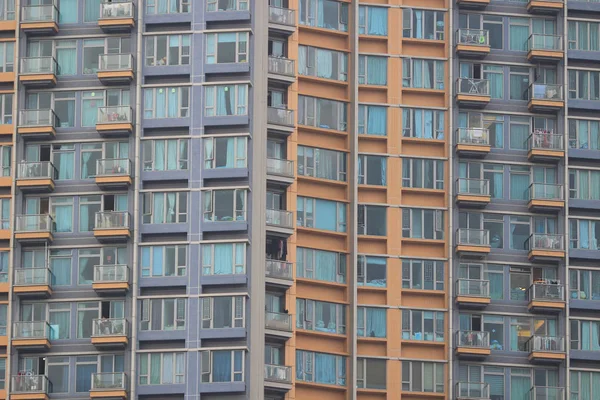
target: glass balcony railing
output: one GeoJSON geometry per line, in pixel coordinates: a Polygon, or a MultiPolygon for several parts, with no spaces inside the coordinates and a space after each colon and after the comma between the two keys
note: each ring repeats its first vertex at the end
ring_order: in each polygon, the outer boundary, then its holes
{"type": "Polygon", "coordinates": [[[534,233],[527,239],[526,244],[526,248],[531,251],[536,250],[564,251],[564,236],[559,234],[544,234],[534,233]]]}
{"type": "Polygon", "coordinates": [[[457,181],[457,194],[462,195],[485,196],[490,196],[489,184],[489,180],[486,179],[459,178],[457,181]]]}
{"type": "Polygon", "coordinates": [[[553,200],[557,201],[564,200],[564,194],[563,185],[555,184],[533,183],[529,187],[529,196],[530,200],[553,200]]]}
{"type": "Polygon", "coordinates": [[[128,159],[98,159],[96,165],[97,177],[114,176],[131,176],[131,161],[128,159]]]}
{"type": "Polygon", "coordinates": [[[133,55],[126,53],[124,54],[104,54],[99,56],[99,71],[112,71],[133,70],[133,55]]]}
{"type": "Polygon", "coordinates": [[[19,111],[19,124],[23,127],[27,127],[48,126],[55,127],[59,126],[59,120],[53,110],[49,109],[32,109],[28,110],[23,110],[19,111]]]}
{"type": "Polygon", "coordinates": [[[207,5],[207,12],[222,11],[243,11],[248,10],[248,4],[249,0],[208,0],[207,5]]]}
{"type": "Polygon", "coordinates": [[[483,96],[490,96],[490,89],[489,80],[484,79],[466,78],[458,78],[456,88],[458,94],[462,95],[483,96]]]}
{"type": "Polygon", "coordinates": [[[280,57],[269,56],[268,69],[269,73],[277,74],[290,76],[294,76],[295,71],[295,67],[294,60],[289,59],[280,57]]]}
{"type": "Polygon", "coordinates": [[[526,347],[528,352],[565,352],[565,344],[564,337],[553,336],[549,336],[533,335],[526,343],[526,347]]]}
{"type": "Polygon", "coordinates": [[[128,331],[127,329],[128,327],[127,320],[123,318],[103,318],[99,319],[94,319],[92,326],[92,337],[98,337],[121,336],[127,336],[128,331]]]}
{"type": "Polygon", "coordinates": [[[529,393],[528,400],[565,400],[565,389],[560,387],[546,387],[536,386],[531,388],[529,393]]]}
{"type": "Polygon", "coordinates": [[[563,36],[540,34],[535,33],[530,35],[528,39],[528,50],[530,51],[534,50],[553,51],[563,51],[563,36]]]}
{"type": "Polygon", "coordinates": [[[134,18],[134,5],[132,1],[105,1],[101,3],[100,14],[100,19],[111,19],[130,18],[134,18]]]}
{"type": "Polygon", "coordinates": [[[457,332],[456,342],[458,347],[484,348],[489,348],[490,346],[489,333],[484,331],[461,331],[463,330],[457,332]]]}
{"type": "Polygon", "coordinates": [[[22,7],[21,12],[21,22],[24,23],[51,22],[57,22],[59,13],[57,7],[54,5],[28,5],[22,7]]]}
{"type": "Polygon", "coordinates": [[[15,280],[14,285],[17,286],[50,285],[51,281],[51,274],[48,268],[42,267],[44,268],[19,268],[15,269],[15,280]]]}
{"type": "Polygon", "coordinates": [[[39,162],[23,162],[19,163],[18,168],[18,174],[17,179],[20,180],[53,179],[56,177],[57,173],[56,169],[52,163],[48,161],[41,161],[39,162]]]}
{"type": "Polygon", "coordinates": [[[270,260],[266,260],[266,265],[265,272],[267,277],[278,279],[293,280],[293,264],[285,261],[270,260]]]}
{"type": "Polygon", "coordinates": [[[58,68],[57,60],[53,57],[26,57],[20,59],[20,74],[23,75],[46,74],[51,74],[56,75],[58,68]]]}
{"type": "Polygon", "coordinates": [[[279,365],[267,364],[265,366],[265,375],[264,379],[267,381],[271,381],[287,383],[291,383],[291,367],[279,365]]]}
{"type": "Polygon", "coordinates": [[[267,166],[266,166],[268,174],[285,176],[290,177],[294,177],[294,162],[290,160],[279,159],[271,158],[267,158],[267,166]]]}
{"type": "Polygon", "coordinates": [[[118,372],[114,373],[92,373],[91,391],[102,391],[123,390],[127,390],[127,375],[123,372],[118,372]]]}
{"type": "Polygon", "coordinates": [[[18,394],[47,394],[51,392],[51,385],[48,379],[45,375],[19,375],[11,377],[11,393],[18,394]]]}
{"type": "Polygon", "coordinates": [[[561,134],[556,134],[551,131],[543,130],[536,130],[527,138],[527,146],[528,150],[559,150],[559,151],[564,149],[564,136],[561,134]]]}
{"type": "Polygon", "coordinates": [[[465,279],[459,278],[457,281],[457,296],[480,297],[490,297],[490,290],[489,281],[485,280],[465,279]]]}
{"type": "Polygon", "coordinates": [[[489,383],[479,382],[458,382],[456,386],[456,398],[474,400],[481,400],[490,398],[490,387],[489,383]]]}
{"type": "Polygon", "coordinates": [[[490,46],[489,37],[489,30],[473,29],[468,29],[462,28],[457,30],[457,35],[456,42],[458,45],[479,46],[490,46]]]}
{"type": "Polygon", "coordinates": [[[94,278],[93,283],[109,283],[124,282],[128,282],[129,278],[129,269],[127,265],[115,264],[117,265],[98,265],[94,266],[94,278]]]}
{"type": "Polygon", "coordinates": [[[267,225],[283,227],[284,228],[293,228],[293,213],[290,211],[282,210],[278,210],[266,209],[266,223],[267,225]]]}
{"type": "Polygon", "coordinates": [[[458,128],[456,132],[457,132],[457,144],[467,145],[482,146],[490,146],[489,134],[489,130],[485,128],[458,128]]]}
{"type": "Polygon", "coordinates": [[[95,229],[130,229],[130,214],[126,211],[104,211],[102,212],[97,212],[95,215],[95,229]]]}
{"type": "Polygon", "coordinates": [[[294,115],[294,111],[289,109],[274,107],[267,107],[267,120],[269,124],[281,125],[290,126],[294,126],[294,122],[295,120],[294,115]]]}
{"type": "Polygon", "coordinates": [[[50,325],[45,321],[22,321],[18,322],[14,322],[13,326],[12,339],[49,339],[50,325]]]}
{"type": "Polygon", "coordinates": [[[563,92],[563,86],[555,84],[548,84],[534,83],[529,86],[528,93],[528,100],[557,101],[562,101],[564,97],[563,92]]]}
{"type": "Polygon", "coordinates": [[[102,107],[98,108],[98,113],[97,124],[105,124],[128,123],[132,123],[132,110],[130,106],[111,106],[109,107],[102,107]]]}
{"type": "Polygon", "coordinates": [[[16,232],[52,232],[53,230],[54,222],[51,216],[46,214],[36,215],[31,215],[18,215],[16,218],[16,232]]]}
{"type": "Polygon", "coordinates": [[[295,15],[295,11],[291,9],[277,7],[273,6],[269,6],[269,22],[272,23],[291,26],[295,26],[296,20],[295,15]]]}
{"type": "Polygon", "coordinates": [[[485,229],[472,229],[460,228],[457,232],[457,244],[460,245],[486,246],[490,246],[489,234],[489,230],[485,229]]]}
{"type": "Polygon", "coordinates": [[[265,326],[267,329],[280,330],[278,331],[292,332],[292,315],[284,313],[272,312],[267,311],[265,314],[266,318],[265,326]]]}
{"type": "Polygon", "coordinates": [[[528,297],[529,301],[565,301],[565,290],[564,286],[560,284],[540,283],[534,283],[529,287],[528,292],[528,297]]]}

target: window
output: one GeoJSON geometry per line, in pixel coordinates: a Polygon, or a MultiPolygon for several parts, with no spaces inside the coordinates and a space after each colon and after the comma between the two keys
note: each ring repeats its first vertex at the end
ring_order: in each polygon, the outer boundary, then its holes
{"type": "Polygon", "coordinates": [[[188,201],[188,192],[145,192],[142,197],[143,213],[143,223],[148,224],[179,223],[187,223],[188,201]]]}
{"type": "Polygon", "coordinates": [[[402,361],[402,391],[413,392],[429,392],[444,393],[444,364],[440,363],[409,361],[402,361]]]}
{"type": "Polygon", "coordinates": [[[164,299],[143,299],[140,303],[140,313],[141,317],[140,328],[143,331],[162,331],[183,330],[186,326],[186,298],[166,298],[164,299]]]}
{"type": "Polygon", "coordinates": [[[440,240],[444,240],[444,212],[441,210],[433,210],[413,208],[404,208],[402,211],[402,234],[404,238],[427,239],[440,240]]]}
{"type": "Polygon", "coordinates": [[[74,176],[75,147],[74,144],[52,144],[52,162],[56,169],[56,173],[55,180],[72,180],[74,176]]]}
{"type": "Polygon", "coordinates": [[[580,149],[600,150],[600,122],[596,121],[579,119],[568,119],[569,143],[569,148],[580,149]]]}
{"type": "Polygon", "coordinates": [[[313,279],[331,282],[345,283],[346,279],[346,271],[347,255],[343,253],[338,253],[330,251],[321,250],[297,247],[296,262],[296,276],[299,278],[313,279]]]}
{"type": "MultiPolygon", "coordinates": [[[[59,92],[53,93],[49,92],[33,93],[29,92],[26,96],[26,109],[30,110],[41,109],[52,109],[56,115],[57,119],[56,123],[56,127],[64,128],[75,127],[75,92],[59,92]]],[[[33,119],[44,118],[40,115],[36,115],[33,119]]]]}
{"type": "Polygon", "coordinates": [[[444,189],[444,161],[439,160],[403,158],[402,161],[402,186],[411,188],[444,189]]]}
{"type": "Polygon", "coordinates": [[[141,249],[141,277],[162,277],[185,276],[187,269],[187,245],[171,245],[169,246],[143,246],[141,249]]]}
{"type": "Polygon", "coordinates": [[[528,166],[513,166],[515,165],[509,167],[510,173],[510,196],[511,200],[528,200],[529,198],[530,174],[530,170],[528,166]]]}
{"type": "Polygon", "coordinates": [[[387,207],[382,206],[358,205],[358,235],[386,236],[387,232],[386,225],[387,227],[387,207]]]}
{"type": "Polygon", "coordinates": [[[143,152],[143,165],[144,171],[161,171],[184,170],[188,170],[189,150],[189,139],[155,139],[151,140],[142,140],[143,152]]]}
{"type": "Polygon", "coordinates": [[[386,258],[380,257],[367,256],[359,255],[357,259],[357,284],[360,286],[383,287],[387,287],[387,262],[386,258]]]}
{"type": "Polygon", "coordinates": [[[510,216],[510,229],[509,233],[510,239],[510,248],[516,250],[528,250],[527,241],[531,234],[530,225],[531,222],[529,217],[517,216],[510,216]]]}
{"type": "MultiPolygon", "coordinates": [[[[1,3],[0,6],[0,20],[8,21],[15,20],[15,0],[7,0],[1,3]]],[[[0,374],[0,377],[4,377],[4,374],[0,374]]],[[[4,387],[1,388],[4,389],[4,387]]]]}
{"type": "MultiPolygon", "coordinates": [[[[92,375],[97,372],[98,362],[98,358],[95,354],[94,356],[84,356],[76,357],[76,392],[80,393],[83,392],[89,392],[91,388],[92,381],[92,375]]],[[[66,382],[63,382],[63,385],[58,385],[63,387],[66,382]]],[[[68,379],[68,374],[66,378],[68,379]]],[[[50,369],[50,366],[47,367],[50,369]]]]}
{"type": "Polygon", "coordinates": [[[573,350],[596,351],[600,351],[600,321],[579,320],[571,319],[570,322],[570,348],[573,350]]]}
{"type": "Polygon", "coordinates": [[[600,24],[596,22],[576,21],[568,21],[568,49],[571,50],[596,51],[600,51],[600,24]]]}
{"type": "Polygon", "coordinates": [[[202,329],[244,328],[245,324],[245,298],[241,296],[219,296],[217,297],[205,297],[201,299],[202,315],[202,329]]]}
{"type": "Polygon", "coordinates": [[[600,200],[600,171],[596,170],[569,169],[569,198],[583,200],[600,200]]]}
{"type": "Polygon", "coordinates": [[[298,48],[299,53],[298,64],[298,74],[301,75],[341,81],[347,81],[348,67],[348,58],[347,54],[343,52],[301,45],[298,48]]]}
{"type": "Polygon", "coordinates": [[[67,303],[48,303],[48,308],[50,331],[50,340],[61,340],[70,338],[71,312],[71,303],[65,302],[67,303]]]}
{"type": "Polygon", "coordinates": [[[216,11],[239,11],[248,10],[248,0],[207,0],[207,11],[211,12],[216,11]]]}
{"type": "Polygon", "coordinates": [[[77,338],[80,339],[85,338],[89,338],[92,336],[92,332],[93,320],[98,318],[100,314],[100,306],[99,302],[95,301],[96,302],[87,302],[77,303],[77,338]]]}
{"type": "Polygon", "coordinates": [[[387,360],[361,358],[357,358],[357,388],[380,389],[386,389],[386,373],[387,375],[386,366],[387,360]]]}
{"type": "Polygon", "coordinates": [[[381,186],[386,186],[386,181],[387,157],[368,155],[358,155],[358,183],[361,184],[381,186]]]}
{"type": "MultiPolygon", "coordinates": [[[[129,105],[130,99],[130,94],[129,90],[113,89],[112,90],[102,91],[86,91],[82,93],[82,126],[89,127],[95,127],[98,122],[98,109],[105,106],[125,106],[129,105]]],[[[129,118],[131,116],[126,113],[122,116],[129,118]]]]}
{"type": "Polygon", "coordinates": [[[306,351],[296,350],[296,379],[300,381],[341,386],[346,386],[346,357],[336,355],[306,351]]]}
{"type": "Polygon", "coordinates": [[[492,350],[504,350],[504,317],[500,316],[483,315],[483,323],[484,331],[489,333],[489,340],[490,346],[492,350]]]}
{"type": "Polygon", "coordinates": [[[600,372],[580,371],[570,370],[570,399],[574,400],[585,399],[594,399],[600,397],[600,386],[597,385],[600,380],[600,372]]]}
{"type": "Polygon", "coordinates": [[[247,189],[225,189],[223,190],[207,190],[203,192],[203,207],[204,221],[221,222],[246,221],[246,205],[247,189]]]}
{"type": "Polygon", "coordinates": [[[202,260],[202,275],[208,276],[211,275],[223,275],[244,274],[246,271],[246,243],[220,243],[218,244],[204,244],[201,246],[202,260]]]}
{"type": "Polygon", "coordinates": [[[359,6],[359,34],[362,34],[378,36],[388,36],[388,15],[387,8],[383,7],[359,6]]]}
{"type": "Polygon", "coordinates": [[[382,86],[387,85],[387,57],[375,56],[367,56],[361,55],[359,58],[358,74],[359,84],[375,85],[382,86]]]}
{"type": "Polygon", "coordinates": [[[570,295],[570,299],[589,300],[600,300],[600,271],[590,270],[579,270],[569,269],[570,295]]]}
{"type": "Polygon", "coordinates": [[[189,106],[190,102],[189,95],[189,87],[163,87],[159,88],[148,88],[144,89],[144,118],[149,119],[172,118],[183,118],[189,116],[189,106]]]}
{"type": "Polygon", "coordinates": [[[408,58],[403,58],[402,63],[402,73],[403,87],[408,88],[430,89],[443,90],[444,88],[444,83],[445,65],[443,61],[426,59],[408,58]]]}
{"type": "Polygon", "coordinates": [[[77,263],[78,267],[78,285],[92,285],[94,277],[94,266],[99,265],[107,266],[116,265],[127,265],[129,260],[127,248],[125,247],[101,247],[103,248],[81,249],[77,249],[78,259],[77,263]]]}
{"type": "Polygon", "coordinates": [[[402,125],[403,137],[412,138],[443,140],[445,127],[444,116],[444,112],[424,109],[402,108],[402,125]]]}
{"type": "Polygon", "coordinates": [[[297,308],[296,321],[296,327],[300,329],[337,334],[344,334],[346,331],[346,305],[297,298],[296,304],[297,308]]]}
{"type": "Polygon", "coordinates": [[[146,385],[175,384],[181,384],[185,383],[185,377],[186,373],[185,368],[185,353],[181,352],[173,353],[156,353],[143,353],[139,355],[139,385],[146,385]]]}
{"type": "Polygon", "coordinates": [[[209,64],[234,63],[244,63],[248,61],[248,32],[223,32],[219,33],[206,33],[206,63],[209,64]]]}
{"type": "Polygon", "coordinates": [[[129,159],[129,143],[125,141],[120,142],[116,141],[107,141],[88,144],[81,144],[80,148],[81,152],[80,162],[81,168],[81,179],[91,179],[97,175],[97,164],[98,160],[107,159],[129,159]]]}
{"type": "Polygon", "coordinates": [[[483,164],[484,178],[489,181],[489,186],[490,194],[492,199],[503,199],[503,188],[504,164],[483,164]]]}
{"type": "Polygon", "coordinates": [[[509,50],[514,51],[527,51],[527,45],[529,34],[530,18],[522,18],[510,17],[509,20],[509,50]]]}
{"type": "MultiPolygon", "coordinates": [[[[159,66],[188,65],[190,62],[190,35],[155,35],[155,36],[145,36],[145,50],[146,66],[159,66]]],[[[210,47],[210,41],[206,44],[210,47]]]]}
{"type": "Polygon", "coordinates": [[[348,4],[343,3],[332,0],[299,0],[299,24],[308,26],[336,30],[344,32],[348,31],[348,4]]]}
{"type": "Polygon", "coordinates": [[[599,250],[600,228],[600,221],[581,219],[569,219],[569,230],[570,248],[574,249],[595,250],[599,250]]]}
{"type": "Polygon", "coordinates": [[[0,358],[0,390],[5,390],[6,386],[6,358],[0,358]]]}
{"type": "MultiPolygon", "coordinates": [[[[131,41],[130,37],[107,37],[109,38],[91,39],[85,39],[83,42],[83,74],[96,74],[100,67],[100,56],[104,54],[127,54],[132,52],[131,41]]],[[[57,61],[59,65],[59,69],[63,74],[66,69],[72,76],[76,73],[76,63],[72,64],[72,59],[77,57],[76,49],[71,49],[72,47],[76,47],[76,41],[70,41],[70,43],[66,43],[60,47],[66,47],[72,50],[65,51],[61,58],[61,53],[57,48],[57,61]],[[62,57],[65,62],[60,62],[62,57]]],[[[100,7],[98,3],[98,12],[100,7]]]]}
{"type": "Polygon", "coordinates": [[[8,251],[0,251],[0,283],[4,283],[8,282],[8,269],[10,252],[8,251]]]}
{"type": "Polygon", "coordinates": [[[358,110],[358,133],[363,134],[381,136],[387,136],[387,107],[379,106],[373,106],[359,105],[358,110]]]}
{"type": "Polygon", "coordinates": [[[297,223],[298,227],[313,228],[332,231],[342,232],[346,232],[346,204],[334,201],[297,196],[297,223]]]}
{"type": "Polygon", "coordinates": [[[402,259],[402,287],[409,289],[436,290],[444,290],[444,261],[435,261],[415,259],[402,259]]]}
{"type": "Polygon", "coordinates": [[[402,24],[403,28],[403,37],[406,38],[425,39],[430,40],[444,40],[444,32],[445,28],[444,21],[444,12],[440,11],[436,11],[420,10],[408,8],[403,8],[403,20],[402,24]]]}
{"type": "Polygon", "coordinates": [[[9,72],[14,72],[14,42],[4,42],[0,44],[0,73],[9,72]]]}
{"type": "Polygon", "coordinates": [[[213,350],[211,351],[201,351],[201,383],[230,382],[244,382],[244,351],[240,350],[213,350]]]}
{"type": "Polygon", "coordinates": [[[13,112],[12,108],[13,104],[13,94],[0,94],[0,124],[13,124],[13,112]]]}
{"type": "MultiPolygon", "coordinates": [[[[7,336],[7,310],[8,304],[0,304],[0,336],[7,336]]],[[[4,377],[4,375],[0,375],[0,379],[4,377]]],[[[0,358],[0,360],[5,360],[1,358],[0,358]]]]}
{"type": "Polygon", "coordinates": [[[227,168],[245,168],[247,165],[247,155],[248,137],[235,137],[227,136],[225,137],[208,137],[204,138],[204,166],[206,169],[227,168]]]}
{"type": "Polygon", "coordinates": [[[444,340],[444,313],[424,310],[402,310],[402,339],[405,340],[434,341],[439,342],[444,340]]]}
{"type": "Polygon", "coordinates": [[[155,14],[168,14],[189,13],[191,0],[146,0],[146,13],[150,15],[155,14]]]}
{"type": "Polygon", "coordinates": [[[73,197],[52,197],[50,200],[50,214],[52,215],[54,223],[54,232],[59,233],[68,233],[73,232],[73,197]]]}
{"type": "Polygon", "coordinates": [[[574,70],[568,70],[568,79],[569,83],[568,87],[569,99],[584,100],[600,100],[600,72],[596,71],[574,70]]]}
{"type": "Polygon", "coordinates": [[[71,274],[72,254],[72,250],[50,250],[50,260],[49,260],[51,275],[51,282],[52,286],[71,286],[71,274]]]}
{"type": "MultiPolygon", "coordinates": [[[[491,98],[496,99],[504,99],[504,69],[502,66],[486,65],[482,65],[483,79],[487,79],[489,82],[489,93],[491,98]]],[[[503,118],[502,116],[499,118],[503,118]]]]}
{"type": "Polygon", "coordinates": [[[386,338],[387,333],[387,312],[386,308],[366,307],[358,307],[357,322],[357,335],[361,337],[386,338]]]}
{"type": "Polygon", "coordinates": [[[323,179],[327,179],[346,182],[346,153],[338,151],[302,146],[297,146],[298,156],[298,175],[314,177],[323,179]]]}
{"type": "Polygon", "coordinates": [[[0,198],[0,229],[5,230],[10,229],[10,223],[11,217],[10,219],[11,212],[10,210],[11,198],[0,198]]]}
{"type": "Polygon", "coordinates": [[[340,131],[346,131],[347,127],[347,117],[346,113],[347,108],[345,103],[337,101],[299,95],[298,98],[298,125],[312,126],[325,129],[332,129],[340,131]]]}
{"type": "MultiPolygon", "coordinates": [[[[73,75],[77,75],[77,60],[78,56],[77,49],[77,40],[62,40],[54,42],[55,48],[57,67],[58,67],[57,74],[62,76],[73,75]]],[[[59,18],[65,17],[65,14],[59,14],[59,18]]],[[[73,10],[76,17],[76,5],[73,10]]]]}
{"type": "Polygon", "coordinates": [[[248,84],[239,84],[237,85],[215,85],[205,86],[205,116],[222,116],[243,115],[247,115],[248,93],[248,84]]]}
{"type": "Polygon", "coordinates": [[[489,34],[489,40],[491,49],[499,50],[503,50],[503,17],[494,15],[483,15],[483,29],[488,30],[489,34]]]}
{"type": "MultiPolygon", "coordinates": [[[[530,77],[529,79],[530,72],[528,67],[510,67],[509,72],[509,86],[510,100],[528,100],[528,93],[530,82],[530,77]]],[[[512,119],[515,117],[511,117],[511,121],[512,119]]]]}

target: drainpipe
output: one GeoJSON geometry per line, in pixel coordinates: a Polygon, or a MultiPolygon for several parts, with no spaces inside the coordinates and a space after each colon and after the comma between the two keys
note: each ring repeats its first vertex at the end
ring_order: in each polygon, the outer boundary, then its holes
{"type": "Polygon", "coordinates": [[[454,360],[454,326],[453,322],[454,316],[454,309],[453,305],[454,293],[454,229],[453,219],[454,179],[454,130],[453,126],[454,114],[454,93],[455,87],[453,75],[454,65],[454,47],[453,43],[454,37],[454,0],[449,1],[449,39],[448,49],[449,59],[448,63],[449,69],[449,74],[448,81],[449,87],[447,91],[448,95],[448,139],[449,143],[448,156],[448,182],[449,186],[448,195],[448,281],[448,331],[449,335],[448,342],[448,386],[450,399],[454,398],[454,382],[453,378],[454,360]]]}
{"type": "MultiPolygon", "coordinates": [[[[569,58],[565,56],[563,68],[563,95],[565,103],[564,112],[563,137],[563,145],[565,150],[563,188],[563,195],[565,200],[564,227],[565,266],[564,295],[566,300],[564,330],[564,337],[565,349],[568,349],[570,341],[570,325],[569,320],[570,312],[568,304],[570,300],[569,273],[569,254],[568,237],[569,227],[568,223],[569,209],[569,201],[568,190],[569,176],[568,167],[569,163],[568,152],[569,147],[568,136],[568,106],[567,108],[568,97],[566,92],[568,80],[568,72],[567,67],[569,58]]],[[[566,35],[568,24],[567,18],[568,14],[568,6],[566,0],[564,3],[562,36],[563,48],[567,56],[566,45],[566,35]]],[[[569,396],[570,390],[570,358],[567,353],[565,364],[565,397],[569,396]]]]}

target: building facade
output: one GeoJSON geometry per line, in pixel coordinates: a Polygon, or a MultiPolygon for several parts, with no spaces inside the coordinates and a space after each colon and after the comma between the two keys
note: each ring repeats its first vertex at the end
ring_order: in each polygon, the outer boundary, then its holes
{"type": "Polygon", "coordinates": [[[0,0],[0,243],[0,398],[29,399],[305,399],[316,397],[336,399],[587,400],[600,397],[600,302],[600,272],[596,271],[600,194],[600,119],[595,114],[600,108],[600,4],[588,1],[404,0],[0,0]]]}

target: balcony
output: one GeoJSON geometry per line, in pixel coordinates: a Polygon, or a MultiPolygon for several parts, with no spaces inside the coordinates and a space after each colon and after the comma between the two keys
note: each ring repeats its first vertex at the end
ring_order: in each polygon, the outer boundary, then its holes
{"type": "Polygon", "coordinates": [[[468,206],[482,208],[489,204],[491,200],[491,197],[489,187],[489,179],[478,179],[458,178],[456,186],[456,201],[459,206],[468,206]]]}
{"type": "Polygon", "coordinates": [[[268,330],[291,333],[293,328],[293,322],[292,315],[285,313],[266,311],[265,314],[265,328],[268,330]]]}
{"type": "Polygon", "coordinates": [[[282,130],[291,133],[293,130],[295,123],[295,115],[294,111],[285,108],[273,107],[267,107],[267,118],[268,128],[276,130],[282,130]]]}
{"type": "Polygon", "coordinates": [[[264,385],[266,389],[286,390],[285,391],[292,389],[292,371],[291,367],[281,365],[265,364],[264,378],[265,382],[264,385]]]}
{"type": "Polygon", "coordinates": [[[564,144],[564,136],[561,134],[555,134],[550,131],[539,129],[533,132],[528,138],[527,144],[528,152],[528,160],[535,162],[549,162],[556,163],[565,157],[564,144]]]}
{"type": "Polygon", "coordinates": [[[51,281],[51,274],[48,268],[15,268],[13,291],[18,297],[39,298],[46,298],[52,296],[51,281]]]}
{"type": "Polygon", "coordinates": [[[270,158],[267,158],[266,163],[267,175],[267,179],[274,182],[279,183],[286,187],[294,181],[295,172],[294,167],[294,162],[290,160],[270,158]]]}
{"type": "Polygon", "coordinates": [[[130,106],[112,106],[108,107],[102,107],[98,108],[98,114],[96,126],[96,130],[103,135],[127,135],[131,134],[133,130],[132,109],[130,106]]]}
{"type": "Polygon", "coordinates": [[[95,181],[98,186],[104,189],[126,189],[132,184],[131,171],[131,161],[128,159],[99,159],[96,164],[96,169],[97,173],[95,177],[95,181]]]}
{"type": "Polygon", "coordinates": [[[266,220],[267,230],[271,232],[277,233],[288,236],[293,234],[293,215],[292,211],[267,209],[266,212],[266,220]]]}
{"type": "Polygon", "coordinates": [[[563,0],[529,0],[527,5],[527,9],[529,13],[536,14],[556,14],[560,12],[564,8],[564,4],[563,0]]]}
{"type": "Polygon", "coordinates": [[[130,231],[130,214],[126,211],[102,211],[95,214],[94,236],[100,241],[106,242],[119,241],[125,241],[129,239],[131,234],[130,231]]]}
{"type": "Polygon", "coordinates": [[[490,0],[457,0],[457,2],[458,6],[462,9],[485,9],[488,4],[489,6],[490,0]]]}
{"type": "Polygon", "coordinates": [[[48,400],[49,398],[48,394],[50,391],[50,383],[47,377],[43,375],[18,375],[11,377],[11,384],[10,399],[15,400],[48,400]]]}
{"type": "Polygon", "coordinates": [[[488,383],[480,382],[458,382],[456,385],[456,390],[455,395],[457,400],[490,400],[490,386],[488,383]]]}
{"type": "Polygon", "coordinates": [[[17,129],[17,133],[21,135],[25,138],[46,139],[53,139],[56,134],[56,127],[59,126],[59,120],[53,110],[49,109],[34,109],[30,110],[23,110],[19,111],[19,123],[17,129]]]}
{"type": "Polygon", "coordinates": [[[266,282],[272,284],[284,287],[285,288],[292,286],[293,282],[293,264],[288,262],[284,261],[273,260],[267,259],[265,268],[266,282]]]}
{"type": "Polygon", "coordinates": [[[20,68],[19,81],[25,86],[29,88],[50,88],[55,86],[57,82],[57,77],[58,65],[54,57],[28,57],[20,59],[20,68]]]}
{"type": "Polygon", "coordinates": [[[456,293],[456,303],[461,306],[475,308],[485,308],[491,301],[489,284],[489,280],[464,279],[460,278],[457,280],[456,293]]]}
{"type": "Polygon", "coordinates": [[[113,32],[117,31],[125,32],[131,30],[135,25],[134,17],[135,15],[135,8],[132,1],[122,1],[116,2],[105,1],[101,2],[100,17],[97,24],[106,32],[113,32]]]}
{"type": "Polygon", "coordinates": [[[560,387],[547,387],[535,386],[530,389],[529,393],[528,400],[565,400],[565,389],[560,387]]]}
{"type": "Polygon", "coordinates": [[[22,322],[17,322],[13,323],[12,342],[11,342],[14,347],[19,350],[31,350],[40,351],[49,350],[51,346],[49,338],[50,338],[50,325],[45,321],[24,321],[22,322]]]}
{"type": "Polygon", "coordinates": [[[529,86],[528,93],[528,107],[530,112],[549,113],[556,113],[564,107],[563,85],[534,83],[529,86]]]}
{"type": "Polygon", "coordinates": [[[530,211],[553,212],[558,212],[564,208],[564,190],[563,185],[538,183],[532,183],[529,188],[529,200],[528,207],[530,211]]]}
{"type": "Polygon", "coordinates": [[[481,158],[490,153],[491,147],[489,137],[489,130],[486,128],[458,128],[456,131],[456,153],[461,156],[481,158]]]}
{"type": "Polygon", "coordinates": [[[295,64],[294,60],[289,59],[280,57],[269,56],[268,63],[268,69],[269,77],[276,80],[281,81],[288,83],[293,83],[295,80],[295,64]]]}
{"type": "Polygon", "coordinates": [[[99,80],[104,84],[128,84],[134,79],[133,62],[133,54],[102,54],[99,59],[99,68],[97,74],[99,80]]]}
{"type": "Polygon", "coordinates": [[[18,172],[16,184],[19,189],[25,192],[52,192],[55,187],[54,179],[57,174],[56,169],[52,163],[48,161],[43,161],[39,162],[23,162],[18,164],[18,172]]]}
{"type": "Polygon", "coordinates": [[[491,252],[491,247],[489,237],[489,230],[485,229],[471,229],[461,228],[457,230],[456,245],[456,251],[459,256],[465,257],[474,257],[479,258],[484,257],[491,252]]]}
{"type": "Polygon", "coordinates": [[[489,54],[491,49],[489,39],[489,30],[471,29],[460,28],[456,34],[456,51],[459,56],[462,57],[483,58],[489,54]]]}
{"type": "Polygon", "coordinates": [[[489,333],[484,331],[458,331],[456,334],[456,353],[459,358],[464,359],[483,359],[491,353],[489,337],[489,333]]]}
{"type": "Polygon", "coordinates": [[[122,318],[115,318],[111,319],[107,318],[93,319],[91,343],[99,348],[124,348],[128,343],[128,324],[126,319],[122,318]]]}
{"type": "Polygon", "coordinates": [[[42,36],[47,35],[53,35],[58,33],[58,19],[59,11],[55,5],[26,5],[21,8],[21,28],[24,32],[42,36]]]}
{"type": "Polygon", "coordinates": [[[565,253],[564,236],[559,234],[543,234],[533,233],[527,240],[526,247],[529,251],[528,257],[530,261],[550,261],[557,262],[565,258],[565,253]]]}
{"type": "Polygon", "coordinates": [[[16,216],[15,239],[24,243],[45,243],[53,241],[54,222],[51,216],[46,214],[40,215],[20,215],[16,216]]]}
{"type": "Polygon", "coordinates": [[[566,359],[565,344],[564,337],[533,335],[526,343],[526,347],[529,354],[529,359],[531,362],[542,363],[560,363],[566,359]]]}
{"type": "Polygon", "coordinates": [[[528,290],[528,297],[529,301],[528,308],[530,312],[547,313],[558,313],[565,309],[565,295],[564,286],[558,283],[548,283],[545,281],[540,282],[536,282],[531,285],[528,290]]]}
{"type": "Polygon", "coordinates": [[[269,24],[269,28],[278,32],[286,34],[292,34],[296,29],[296,18],[295,11],[291,9],[272,6],[269,6],[269,14],[268,18],[269,24]]]}
{"type": "Polygon", "coordinates": [[[545,62],[556,63],[561,61],[564,57],[563,36],[551,35],[537,34],[531,34],[528,39],[528,53],[527,57],[530,62],[541,63],[545,62]]]}
{"type": "Polygon", "coordinates": [[[94,276],[92,286],[95,291],[99,294],[106,295],[117,294],[122,295],[129,290],[129,269],[127,265],[121,265],[118,264],[114,265],[98,265],[94,266],[94,276]]]}
{"type": "Polygon", "coordinates": [[[115,399],[123,400],[127,399],[127,389],[128,385],[127,376],[124,372],[118,372],[114,373],[93,373],[91,382],[90,397],[92,399],[106,399],[117,400],[115,399]]]}
{"type": "Polygon", "coordinates": [[[489,81],[484,79],[466,78],[458,78],[456,84],[456,98],[458,105],[462,107],[475,108],[479,109],[487,106],[491,99],[489,81]]]}

